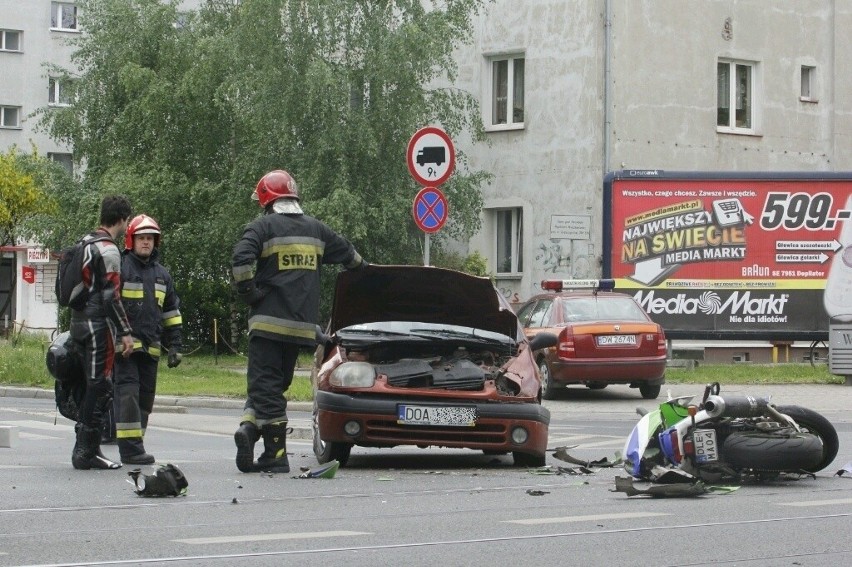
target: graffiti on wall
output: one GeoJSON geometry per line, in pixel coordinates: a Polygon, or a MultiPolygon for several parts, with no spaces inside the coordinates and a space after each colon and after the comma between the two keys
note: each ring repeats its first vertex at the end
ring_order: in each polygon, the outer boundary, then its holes
{"type": "Polygon", "coordinates": [[[577,253],[584,243],[575,243],[574,241],[562,239],[558,240],[551,239],[540,242],[536,250],[536,259],[545,274],[558,274],[566,277],[579,279],[593,277],[594,246],[590,243],[586,243],[587,253],[577,253]]]}

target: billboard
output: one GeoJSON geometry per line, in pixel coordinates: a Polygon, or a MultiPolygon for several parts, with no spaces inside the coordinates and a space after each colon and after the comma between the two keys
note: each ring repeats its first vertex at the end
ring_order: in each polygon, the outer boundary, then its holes
{"type": "Polygon", "coordinates": [[[815,340],[827,338],[829,321],[852,321],[852,173],[667,172],[658,170],[627,170],[608,174],[604,182],[603,276],[616,279],[616,288],[632,294],[672,338],[695,339],[815,340]]]}

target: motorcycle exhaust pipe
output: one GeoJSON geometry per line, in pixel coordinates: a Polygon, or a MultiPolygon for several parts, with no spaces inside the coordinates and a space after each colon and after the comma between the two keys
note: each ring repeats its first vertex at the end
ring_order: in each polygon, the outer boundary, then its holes
{"type": "Polygon", "coordinates": [[[717,395],[710,395],[704,403],[704,409],[710,418],[724,417],[741,418],[758,417],[765,414],[770,403],[769,397],[739,396],[727,396],[723,398],[717,395]]]}

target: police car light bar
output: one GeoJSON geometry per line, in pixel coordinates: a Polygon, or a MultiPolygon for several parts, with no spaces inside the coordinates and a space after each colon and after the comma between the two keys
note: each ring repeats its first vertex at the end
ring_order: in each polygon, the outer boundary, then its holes
{"type": "Polygon", "coordinates": [[[542,280],[541,285],[542,289],[551,291],[560,292],[565,290],[578,289],[591,289],[597,291],[612,291],[615,287],[615,280],[609,279],[561,280],[542,280]]]}

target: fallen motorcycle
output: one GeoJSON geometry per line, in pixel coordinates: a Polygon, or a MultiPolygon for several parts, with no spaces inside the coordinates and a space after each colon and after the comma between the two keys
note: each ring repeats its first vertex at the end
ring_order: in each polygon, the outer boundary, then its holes
{"type": "Polygon", "coordinates": [[[827,467],[835,458],[839,447],[837,431],[827,419],[815,411],[795,405],[773,405],[768,397],[720,395],[720,384],[707,384],[701,403],[692,403],[693,396],[673,398],[661,404],[657,410],[646,412],[633,429],[626,442],[622,453],[625,468],[634,478],[667,483],[663,476],[674,472],[710,482],[725,480],[739,481],[749,476],[761,479],[773,478],[782,473],[812,474],[827,467]]]}

